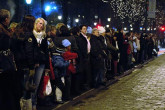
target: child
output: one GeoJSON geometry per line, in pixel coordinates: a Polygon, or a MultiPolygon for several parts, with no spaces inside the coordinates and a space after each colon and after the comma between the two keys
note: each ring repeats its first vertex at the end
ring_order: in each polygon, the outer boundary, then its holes
{"type": "Polygon", "coordinates": [[[78,57],[77,53],[75,53],[71,52],[71,42],[70,44],[69,40],[65,39],[62,41],[63,46],[65,47],[65,51],[62,55],[65,61],[66,60],[70,62],[69,66],[67,70],[67,74],[69,74],[74,73],[72,74],[76,73],[76,66],[75,68],[76,60],[74,60],[78,57]]]}
{"type": "Polygon", "coordinates": [[[76,72],[76,65],[75,67],[76,63],[76,60],[74,60],[78,57],[77,53],[75,53],[71,52],[71,44],[69,40],[65,39],[62,41],[62,45],[65,47],[65,51],[62,55],[65,61],[69,61],[70,64],[69,65],[67,69],[67,72],[65,73],[67,73],[65,77],[65,85],[66,95],[64,100],[69,100],[70,99],[70,95],[71,81],[71,74],[75,74],[76,72]]]}

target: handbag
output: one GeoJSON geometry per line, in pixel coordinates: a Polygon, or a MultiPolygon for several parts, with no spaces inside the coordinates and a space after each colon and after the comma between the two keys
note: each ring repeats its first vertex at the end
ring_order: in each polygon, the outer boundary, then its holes
{"type": "Polygon", "coordinates": [[[50,95],[52,91],[52,88],[49,75],[47,75],[45,74],[43,78],[43,80],[39,94],[40,99],[41,98],[45,98],[43,97],[50,95]]]}
{"type": "Polygon", "coordinates": [[[50,81],[50,79],[49,79],[46,86],[45,93],[46,96],[50,95],[52,91],[52,87],[50,81]]]}

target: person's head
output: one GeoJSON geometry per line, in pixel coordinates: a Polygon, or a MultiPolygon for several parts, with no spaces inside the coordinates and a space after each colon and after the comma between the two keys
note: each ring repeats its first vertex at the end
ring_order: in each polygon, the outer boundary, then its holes
{"type": "Polygon", "coordinates": [[[51,34],[52,35],[56,35],[56,30],[57,32],[56,27],[57,26],[52,25],[50,26],[51,34]]]}
{"type": "Polygon", "coordinates": [[[119,27],[118,26],[117,31],[123,33],[123,28],[121,27],[119,27]]]}
{"type": "Polygon", "coordinates": [[[105,36],[105,31],[106,31],[104,27],[103,26],[99,26],[98,29],[100,35],[105,36]]]}
{"type": "Polygon", "coordinates": [[[25,15],[22,20],[21,26],[23,29],[23,31],[27,31],[32,32],[34,27],[35,17],[31,15],[25,15]]]}
{"type": "Polygon", "coordinates": [[[70,31],[66,25],[61,26],[57,31],[58,31],[58,36],[70,36],[70,31]]]}
{"type": "Polygon", "coordinates": [[[116,42],[117,38],[115,35],[113,38],[116,42]]]}
{"type": "Polygon", "coordinates": [[[62,42],[62,44],[67,50],[71,50],[71,44],[69,40],[68,39],[64,39],[62,42]]]}
{"type": "Polygon", "coordinates": [[[81,25],[80,28],[81,33],[86,34],[87,32],[87,26],[85,25],[81,25]]]}
{"type": "Polygon", "coordinates": [[[111,36],[111,32],[109,28],[106,28],[106,32],[105,30],[106,35],[111,36]]]}
{"type": "Polygon", "coordinates": [[[72,27],[74,28],[70,28],[72,29],[70,30],[72,35],[75,36],[79,36],[80,34],[80,28],[78,27],[72,27]]]}
{"type": "Polygon", "coordinates": [[[7,26],[8,26],[10,22],[10,12],[9,11],[5,9],[1,9],[0,12],[0,23],[2,23],[7,26]]]}
{"type": "Polygon", "coordinates": [[[98,37],[99,36],[99,32],[97,28],[93,28],[92,33],[94,35],[98,37]]]}
{"type": "Polygon", "coordinates": [[[66,24],[62,23],[58,23],[56,26],[56,28],[58,31],[61,27],[62,26],[66,24]]]}
{"type": "Polygon", "coordinates": [[[16,26],[17,28],[18,23],[14,22],[12,22],[9,27],[9,29],[13,32],[15,32],[16,26]]]}
{"type": "Polygon", "coordinates": [[[34,30],[37,32],[46,32],[46,28],[47,22],[42,18],[37,18],[35,21],[34,26],[34,30]]]}

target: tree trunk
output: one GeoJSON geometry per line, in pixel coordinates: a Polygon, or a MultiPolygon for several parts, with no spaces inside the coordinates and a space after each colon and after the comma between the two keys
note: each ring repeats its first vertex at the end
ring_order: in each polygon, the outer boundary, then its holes
{"type": "Polygon", "coordinates": [[[67,25],[68,15],[68,7],[67,0],[62,0],[62,4],[63,18],[63,22],[66,26],[67,25]]]}
{"type": "Polygon", "coordinates": [[[41,12],[42,18],[46,19],[46,16],[44,8],[44,0],[41,0],[41,9],[42,11],[41,12]]]}

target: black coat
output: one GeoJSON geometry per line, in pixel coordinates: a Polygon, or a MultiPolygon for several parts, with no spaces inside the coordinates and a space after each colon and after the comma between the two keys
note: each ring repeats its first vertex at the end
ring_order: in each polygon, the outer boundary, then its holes
{"type": "Polygon", "coordinates": [[[88,56],[87,45],[88,44],[86,39],[80,32],[80,36],[77,37],[76,40],[78,48],[78,59],[79,59],[83,60],[88,59],[89,55],[88,56]]]}
{"type": "Polygon", "coordinates": [[[15,66],[13,62],[13,56],[11,52],[10,51],[10,55],[7,55],[7,56],[3,54],[3,52],[8,50],[10,49],[11,51],[11,38],[12,34],[11,33],[8,29],[7,26],[6,26],[2,24],[0,24],[0,71],[4,71],[15,70],[15,66]]]}
{"type": "Polygon", "coordinates": [[[91,63],[93,68],[100,68],[101,66],[101,69],[104,64],[104,57],[107,55],[103,52],[103,48],[105,47],[103,47],[101,39],[99,37],[92,35],[90,40],[91,46],[91,55],[90,53],[91,57],[91,63]]]}
{"type": "Polygon", "coordinates": [[[49,69],[49,54],[48,49],[47,38],[44,38],[41,43],[40,46],[37,42],[37,41],[32,32],[25,32],[27,33],[17,35],[15,36],[14,37],[12,42],[14,54],[15,56],[16,63],[19,69],[20,68],[25,68],[34,69],[35,64],[45,64],[46,69],[49,69]]]}
{"type": "MultiPolygon", "coordinates": [[[[116,61],[117,59],[118,61],[118,52],[113,51],[111,52],[112,54],[112,59],[116,61]]],[[[115,48],[116,46],[116,42],[113,38],[112,40],[112,44],[115,48]]]]}
{"type": "Polygon", "coordinates": [[[118,46],[121,54],[122,51],[123,49],[124,38],[123,37],[123,33],[119,32],[117,34],[116,32],[114,36],[117,37],[118,46]]]}

